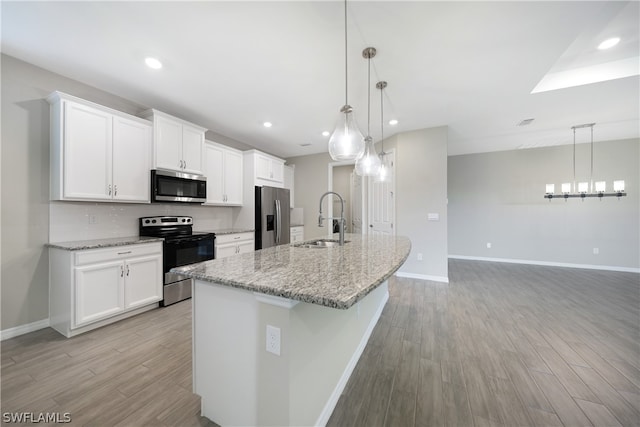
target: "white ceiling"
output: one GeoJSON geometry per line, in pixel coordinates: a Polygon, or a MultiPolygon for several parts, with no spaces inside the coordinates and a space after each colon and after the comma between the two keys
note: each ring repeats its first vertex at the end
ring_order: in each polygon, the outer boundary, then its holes
{"type": "MultiPolygon", "coordinates": [[[[2,52],[130,100],[190,120],[213,131],[283,157],[327,152],[327,139],[320,132],[333,129],[339,108],[344,104],[344,26],[342,1],[248,2],[16,2],[2,1],[2,52]],[[162,70],[154,71],[143,65],[145,56],[155,56],[165,64],[162,70]],[[263,121],[273,121],[273,128],[263,128],[263,121]]],[[[553,91],[530,94],[547,73],[632,58],[638,64],[639,2],[596,1],[542,2],[454,2],[350,1],[348,5],[349,47],[349,103],[354,107],[361,129],[367,130],[367,62],[360,52],[369,45],[379,52],[372,62],[372,83],[386,79],[385,119],[398,118],[398,126],[385,125],[385,137],[403,131],[449,125],[449,154],[460,154],[571,143],[573,125],[595,122],[595,141],[640,137],[639,75],[553,91]],[[610,51],[597,51],[596,46],[607,36],[622,36],[622,42],[610,51]],[[521,119],[536,118],[530,126],[517,127],[521,119]]],[[[376,141],[380,139],[380,92],[374,88],[372,92],[371,133],[376,141]]]]}

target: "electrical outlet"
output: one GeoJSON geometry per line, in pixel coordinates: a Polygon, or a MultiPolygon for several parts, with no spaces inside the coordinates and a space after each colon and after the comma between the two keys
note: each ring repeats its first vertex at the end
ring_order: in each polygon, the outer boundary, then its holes
{"type": "Polygon", "coordinates": [[[423,259],[423,255],[422,253],[418,253],[417,255],[417,259],[418,261],[422,261],[423,259]]]}
{"type": "Polygon", "coordinates": [[[594,255],[598,255],[599,253],[599,248],[593,248],[593,253],[594,255]]]}
{"type": "Polygon", "coordinates": [[[270,325],[266,325],[266,351],[274,354],[280,356],[281,339],[281,333],[280,328],[275,327],[270,325]]]}
{"type": "Polygon", "coordinates": [[[491,249],[492,245],[490,242],[487,242],[486,245],[487,249],[491,249]]]}
{"type": "Polygon", "coordinates": [[[98,222],[97,217],[94,215],[90,215],[92,214],[88,215],[88,223],[91,224],[97,224],[98,222]]]}

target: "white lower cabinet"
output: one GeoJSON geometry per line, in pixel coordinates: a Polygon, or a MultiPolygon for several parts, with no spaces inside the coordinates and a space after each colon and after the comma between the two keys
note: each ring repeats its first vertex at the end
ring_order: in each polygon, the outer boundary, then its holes
{"type": "Polygon", "coordinates": [[[123,279],[120,275],[124,265],[121,261],[107,263],[95,264],[74,268],[75,276],[75,313],[74,326],[79,326],[120,313],[124,311],[123,279]]]}
{"type": "Polygon", "coordinates": [[[254,234],[251,232],[247,232],[243,233],[239,233],[219,235],[216,236],[216,259],[226,258],[230,256],[254,251],[254,234]]]}
{"type": "Polygon", "coordinates": [[[52,327],[64,335],[70,337],[155,307],[162,298],[162,242],[154,242],[117,247],[71,251],[50,247],[50,322],[52,327]]]}

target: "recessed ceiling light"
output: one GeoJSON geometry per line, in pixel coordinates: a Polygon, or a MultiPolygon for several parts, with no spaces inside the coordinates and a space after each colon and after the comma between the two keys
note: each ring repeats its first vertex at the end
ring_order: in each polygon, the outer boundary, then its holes
{"type": "Polygon", "coordinates": [[[326,131],[323,131],[322,134],[325,138],[326,137],[330,135],[330,132],[326,131]]]}
{"type": "Polygon", "coordinates": [[[394,119],[393,119],[389,121],[389,125],[396,125],[398,124],[398,120],[394,119]]]}
{"type": "Polygon", "coordinates": [[[601,50],[605,50],[615,46],[616,45],[620,42],[620,38],[618,37],[614,37],[606,40],[605,40],[598,45],[598,49],[601,50]]]}
{"type": "Polygon", "coordinates": [[[268,128],[272,127],[272,123],[270,122],[264,122],[263,125],[264,127],[268,128]]]}
{"type": "Polygon", "coordinates": [[[162,63],[157,59],[152,57],[148,57],[144,59],[147,66],[153,69],[161,69],[162,67],[162,63]]]}

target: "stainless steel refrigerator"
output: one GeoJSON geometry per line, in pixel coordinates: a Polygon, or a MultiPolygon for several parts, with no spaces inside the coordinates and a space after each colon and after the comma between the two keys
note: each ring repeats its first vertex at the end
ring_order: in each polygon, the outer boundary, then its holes
{"type": "Polygon", "coordinates": [[[255,248],[256,250],[284,244],[290,244],[290,195],[288,189],[263,186],[255,186],[255,248]]]}

